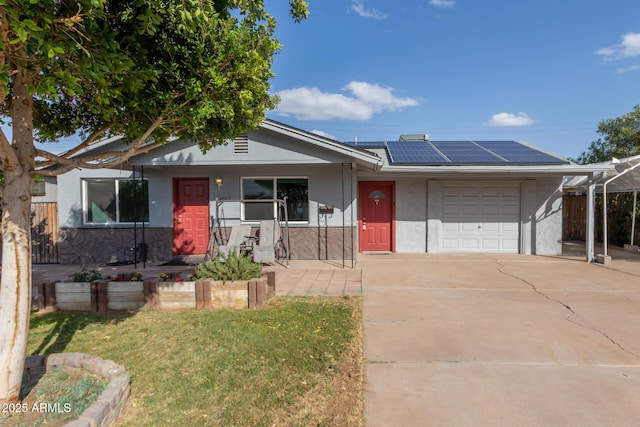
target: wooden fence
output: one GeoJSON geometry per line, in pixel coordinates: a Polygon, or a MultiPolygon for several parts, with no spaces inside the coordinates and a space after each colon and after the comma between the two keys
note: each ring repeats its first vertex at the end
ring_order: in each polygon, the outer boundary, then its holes
{"type": "Polygon", "coordinates": [[[587,199],[586,195],[563,195],[563,226],[562,237],[563,241],[586,241],[586,205],[587,199]]]}
{"type": "Polygon", "coordinates": [[[31,228],[32,250],[32,262],[35,264],[58,263],[57,241],[58,231],[58,214],[57,203],[31,203],[31,228]]]}

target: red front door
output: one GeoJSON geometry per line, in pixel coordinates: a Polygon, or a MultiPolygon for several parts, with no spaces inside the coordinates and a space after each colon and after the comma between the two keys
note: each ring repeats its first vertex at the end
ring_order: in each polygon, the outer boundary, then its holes
{"type": "Polygon", "coordinates": [[[361,252],[370,251],[394,251],[393,241],[394,191],[394,182],[368,182],[364,181],[359,183],[359,204],[360,208],[359,223],[359,243],[361,252]]]}
{"type": "Polygon", "coordinates": [[[209,180],[205,178],[181,178],[174,180],[174,201],[173,224],[174,235],[173,250],[174,255],[204,254],[207,248],[209,236],[209,180]]]}

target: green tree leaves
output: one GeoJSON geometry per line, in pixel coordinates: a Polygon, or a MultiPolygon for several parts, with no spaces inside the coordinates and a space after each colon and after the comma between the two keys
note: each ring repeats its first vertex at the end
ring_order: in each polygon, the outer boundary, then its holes
{"type": "MultiPolygon", "coordinates": [[[[272,61],[280,46],[274,35],[275,21],[264,8],[263,0],[186,0],[178,2],[163,0],[76,0],[61,2],[53,0],[0,2],[9,31],[0,35],[0,45],[6,68],[0,72],[0,84],[4,89],[2,113],[8,117],[11,100],[12,75],[27,70],[33,75],[34,121],[38,141],[52,141],[79,132],[85,137],[106,128],[106,134],[124,134],[126,143],[137,141],[159,117],[163,120],[150,137],[157,142],[173,136],[197,141],[203,150],[256,126],[262,121],[267,110],[275,107],[275,100],[269,93],[272,61]]],[[[291,17],[298,22],[308,16],[307,1],[290,0],[291,17]]]]}
{"type": "Polygon", "coordinates": [[[640,154],[640,105],[636,105],[633,111],[617,118],[603,120],[599,123],[597,131],[604,136],[604,140],[600,139],[591,143],[588,149],[578,157],[577,162],[583,164],[593,163],[611,160],[613,157],[620,158],[628,157],[640,154]]]}

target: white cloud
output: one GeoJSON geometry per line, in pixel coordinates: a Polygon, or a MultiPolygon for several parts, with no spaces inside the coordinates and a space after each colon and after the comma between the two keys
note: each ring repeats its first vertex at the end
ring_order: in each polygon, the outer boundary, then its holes
{"type": "Polygon", "coordinates": [[[430,0],[430,4],[436,7],[443,8],[451,8],[455,6],[456,4],[455,0],[430,0]]]}
{"type": "Polygon", "coordinates": [[[502,113],[494,114],[489,121],[484,123],[485,126],[499,127],[516,126],[525,126],[533,124],[534,120],[529,117],[526,113],[521,112],[516,115],[508,113],[502,113]]]}
{"type": "Polygon", "coordinates": [[[335,140],[336,140],[336,137],[333,135],[326,132],[319,130],[315,129],[310,131],[312,133],[323,137],[328,138],[335,140]]]}
{"type": "Polygon", "coordinates": [[[419,105],[419,100],[407,97],[398,97],[393,94],[393,89],[365,82],[351,81],[343,90],[348,91],[348,95],[337,93],[325,93],[315,87],[301,87],[283,90],[278,93],[281,100],[276,112],[283,116],[293,116],[299,120],[324,120],[341,119],[362,121],[369,120],[374,114],[386,111],[395,111],[403,108],[419,105]]]}
{"type": "Polygon", "coordinates": [[[640,33],[628,33],[622,36],[621,35],[622,40],[621,44],[599,49],[596,53],[604,56],[604,61],[609,61],[640,56],[640,33]]]}
{"type": "Polygon", "coordinates": [[[364,5],[364,0],[353,0],[351,8],[361,17],[370,18],[381,20],[387,18],[388,14],[379,11],[375,9],[366,9],[364,5]]]}
{"type": "Polygon", "coordinates": [[[631,66],[620,68],[616,71],[619,75],[620,74],[633,71],[640,70],[640,65],[631,65],[631,66]]]}

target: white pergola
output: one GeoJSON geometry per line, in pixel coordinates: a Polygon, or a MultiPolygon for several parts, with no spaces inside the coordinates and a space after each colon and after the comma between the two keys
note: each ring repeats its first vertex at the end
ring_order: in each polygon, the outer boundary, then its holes
{"type": "MultiPolygon", "coordinates": [[[[603,206],[607,206],[607,193],[633,193],[634,197],[630,245],[634,247],[635,215],[637,204],[637,194],[640,189],[640,155],[630,157],[604,162],[590,165],[598,169],[590,176],[583,176],[567,177],[564,182],[564,188],[579,188],[587,191],[587,231],[586,236],[587,242],[587,261],[594,261],[594,231],[593,215],[595,204],[595,192],[603,193],[603,206]]],[[[603,211],[603,231],[604,257],[608,257],[608,233],[607,210],[606,207],[603,211]]]]}

